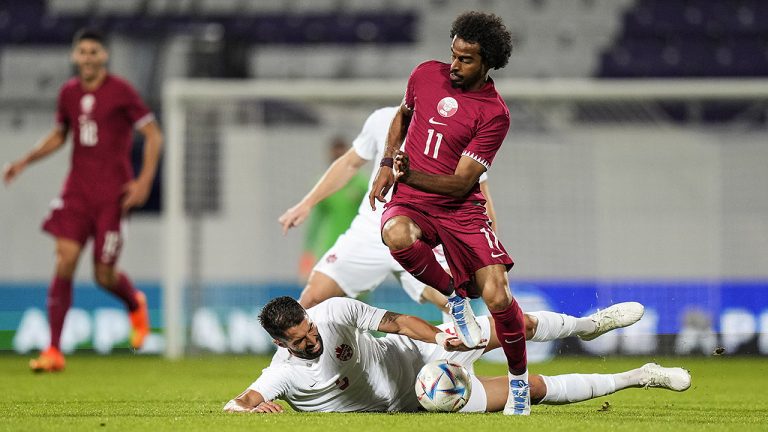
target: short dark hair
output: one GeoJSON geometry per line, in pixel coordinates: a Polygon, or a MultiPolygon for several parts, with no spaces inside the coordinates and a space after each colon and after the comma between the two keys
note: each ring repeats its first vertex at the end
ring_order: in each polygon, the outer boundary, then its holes
{"type": "Polygon", "coordinates": [[[512,37],[499,16],[481,12],[472,11],[462,13],[453,21],[450,37],[456,36],[470,43],[476,43],[480,45],[480,54],[482,58],[491,69],[501,69],[507,64],[512,51],[512,37]]]}
{"type": "Polygon", "coordinates": [[[105,40],[104,36],[102,32],[96,29],[90,28],[82,28],[77,31],[73,37],[72,45],[76,45],[83,40],[92,40],[97,42],[105,46],[105,40]]]}
{"type": "Polygon", "coordinates": [[[300,324],[306,318],[306,310],[293,298],[286,296],[282,296],[271,300],[264,307],[259,315],[259,320],[262,327],[275,339],[283,339],[285,336],[285,331],[290,328],[300,324]]]}

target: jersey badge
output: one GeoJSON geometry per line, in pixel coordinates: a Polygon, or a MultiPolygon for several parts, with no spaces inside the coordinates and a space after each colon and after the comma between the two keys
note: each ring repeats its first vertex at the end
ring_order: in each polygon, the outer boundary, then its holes
{"type": "Polygon", "coordinates": [[[442,116],[447,118],[453,116],[457,112],[458,108],[458,102],[453,97],[447,96],[449,97],[445,97],[438,102],[437,109],[438,113],[442,116]]]}
{"type": "Polygon", "coordinates": [[[348,361],[353,356],[353,351],[352,347],[346,344],[341,344],[335,348],[336,357],[342,361],[348,361]]]}
{"type": "Polygon", "coordinates": [[[332,264],[337,261],[337,257],[336,254],[331,254],[326,258],[326,262],[330,264],[332,264]]]}
{"type": "Polygon", "coordinates": [[[95,104],[95,99],[94,95],[90,94],[86,94],[82,96],[80,101],[81,111],[84,114],[89,115],[92,111],[95,104]]]}

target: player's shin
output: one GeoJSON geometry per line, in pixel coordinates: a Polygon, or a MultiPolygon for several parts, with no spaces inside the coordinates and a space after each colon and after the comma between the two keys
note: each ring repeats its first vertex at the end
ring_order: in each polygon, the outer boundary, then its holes
{"type": "Polygon", "coordinates": [[[508,378],[510,387],[507,402],[504,411],[504,415],[530,415],[530,388],[528,382],[527,359],[525,336],[525,327],[523,313],[515,299],[504,309],[500,311],[491,311],[499,341],[507,359],[509,370],[508,378]]]}
{"type": "Polygon", "coordinates": [[[539,311],[537,312],[526,312],[530,315],[534,316],[538,322],[536,329],[531,341],[541,342],[562,339],[567,337],[574,336],[594,330],[595,324],[588,318],[578,318],[568,315],[545,311],[539,311]]]}
{"type": "Polygon", "coordinates": [[[403,249],[390,251],[395,260],[403,266],[403,268],[424,284],[433,287],[448,297],[453,291],[450,275],[444,270],[435,257],[431,247],[419,239],[410,246],[403,249]]]}
{"type": "Polygon", "coordinates": [[[617,390],[617,383],[612,375],[594,374],[565,374],[567,375],[549,376],[541,376],[546,386],[546,394],[540,403],[543,404],[565,404],[583,401],[613,393],[617,390]]]}
{"type": "Polygon", "coordinates": [[[51,331],[50,346],[59,349],[60,347],[60,339],[66,314],[72,303],[72,280],[66,278],[54,277],[49,288],[47,300],[47,306],[50,330],[51,331]]]}

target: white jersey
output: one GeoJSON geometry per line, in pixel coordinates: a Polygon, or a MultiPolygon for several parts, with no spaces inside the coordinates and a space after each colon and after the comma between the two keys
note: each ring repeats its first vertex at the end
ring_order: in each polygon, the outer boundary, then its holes
{"type": "Polygon", "coordinates": [[[367,330],[377,330],[385,311],[348,298],[332,298],[308,310],[309,317],[316,325],[323,342],[323,352],[318,359],[308,360],[295,357],[285,348],[279,348],[270,365],[249,388],[258,392],[267,400],[284,399],[297,411],[340,412],[382,411],[416,411],[419,406],[413,390],[416,374],[423,364],[418,350],[411,339],[399,336],[376,338],[367,330]]]}
{"type": "MultiPolygon", "coordinates": [[[[448,359],[463,365],[471,371],[473,363],[479,359],[484,351],[448,352],[438,345],[416,341],[404,336],[390,334],[382,338],[376,338],[369,332],[377,329],[386,311],[349,298],[335,297],[307,310],[308,315],[317,327],[323,344],[323,352],[317,359],[307,360],[293,356],[286,348],[278,348],[269,367],[265,368],[260,377],[248,388],[260,393],[266,400],[284,399],[297,411],[324,412],[410,412],[420,409],[414,389],[417,373],[425,363],[439,359],[448,359]]],[[[472,392],[480,399],[466,410],[481,411],[485,409],[484,392],[472,392]]],[[[484,337],[490,338],[490,323],[487,317],[477,317],[484,337]]],[[[444,324],[440,328],[455,335],[450,324],[444,324]]]]}

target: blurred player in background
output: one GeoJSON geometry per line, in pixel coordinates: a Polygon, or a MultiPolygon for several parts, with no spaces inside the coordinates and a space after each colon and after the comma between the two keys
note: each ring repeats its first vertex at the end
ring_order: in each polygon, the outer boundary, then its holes
{"type": "MultiPolygon", "coordinates": [[[[315,266],[298,301],[304,308],[310,308],[332,297],[356,297],[377,288],[390,273],[396,277],[407,294],[415,301],[421,303],[429,301],[442,311],[446,311],[447,299],[443,294],[421,282],[404,270],[381,241],[379,228],[383,208],[372,209],[364,198],[359,205],[358,213],[349,228],[324,255],[315,266]]],[[[308,194],[297,204],[289,209],[279,218],[284,234],[291,228],[298,226],[308,217],[314,205],[341,188],[357,175],[361,167],[370,160],[379,160],[382,156],[389,126],[399,107],[386,107],[375,110],[367,119],[360,133],[353,142],[352,148],[336,159],[308,194]]],[[[538,334],[558,338],[574,335],[590,340],[612,329],[629,325],[640,319],[643,314],[642,305],[632,302],[618,304],[585,318],[580,318],[549,312],[532,312],[524,315],[526,329],[540,328],[538,334]]],[[[497,226],[485,173],[480,178],[480,188],[486,198],[486,208],[493,227],[497,226]]],[[[440,245],[435,250],[435,255],[442,266],[447,267],[440,245]]],[[[369,183],[373,182],[378,168],[374,168],[369,183]]],[[[443,321],[451,319],[445,315],[443,321]]]]}
{"type": "MultiPolygon", "coordinates": [[[[461,412],[494,412],[504,409],[509,388],[507,377],[479,378],[473,374],[473,365],[484,352],[500,347],[491,317],[479,317],[483,342],[487,341],[487,347],[480,344],[474,349],[469,349],[455,337],[450,324],[436,327],[419,318],[375,308],[355,300],[344,298],[331,299],[307,311],[291,297],[279,297],[266,304],[259,317],[262,327],[273,337],[278,349],[270,365],[245,391],[225,405],[224,410],[230,412],[274,413],[283,411],[282,407],[274,402],[278,398],[287,401],[296,411],[329,412],[411,412],[421,409],[414,389],[417,373],[428,362],[444,359],[461,364],[471,372],[472,388],[469,400],[461,412]],[[389,333],[385,338],[375,338],[371,331],[389,333]]],[[[691,382],[690,373],[680,368],[665,368],[650,362],[640,368],[617,374],[574,374],[554,376],[530,375],[531,398],[535,403],[560,404],[582,401],[602,396],[630,387],[659,387],[679,391],[688,389],[691,382]]],[[[534,329],[526,335],[530,337],[538,330],[534,329]]]]}
{"type": "Polygon", "coordinates": [[[7,185],[30,164],[54,152],[63,146],[70,131],[73,137],[71,167],[60,196],[52,202],[50,212],[42,227],[55,238],[55,273],[48,290],[47,304],[50,332],[50,346],[36,359],[29,361],[33,371],[59,371],[65,367],[65,360],[60,350],[60,337],[66,314],[72,303],[72,281],[82,250],[89,238],[94,240],[93,254],[95,279],[100,286],[120,299],[128,309],[132,328],[130,343],[133,348],[139,349],[150,329],[145,295],[134,287],[129,278],[116,267],[123,241],[121,223],[129,211],[144,204],[150,193],[158,162],[162,141],[162,134],[153,116],[132,86],[123,79],[107,71],[108,54],[101,32],[82,28],[74,37],[72,59],[79,73],[63,85],[58,96],[55,127],[39,144],[24,157],[5,166],[3,179],[7,185]],[[130,156],[134,127],[144,136],[144,158],[141,173],[134,179],[130,156]]]}
{"type": "Polygon", "coordinates": [[[466,12],[457,17],[451,28],[451,64],[430,60],[416,67],[409,78],[404,100],[391,125],[384,155],[369,197],[371,207],[375,209],[375,201],[386,202],[386,194],[394,185],[394,191],[382,217],[382,239],[398,262],[419,280],[446,295],[455,327],[465,345],[472,347],[480,342],[480,330],[467,297],[482,297],[491,314],[508,363],[510,392],[504,415],[528,415],[530,411],[524,317],[521,309],[509,290],[507,272],[514,264],[488,222],[478,182],[480,176],[489,169],[506,136],[510,122],[508,109],[488,74],[490,70],[505,67],[512,50],[511,35],[498,16],[478,12],[466,12]],[[435,259],[432,248],[443,243],[450,274],[435,259]],[[405,152],[398,150],[405,138],[405,152]]]}
{"type": "MultiPolygon", "coordinates": [[[[308,224],[304,250],[300,262],[300,277],[306,281],[317,261],[317,257],[322,257],[333,245],[342,233],[348,229],[357,212],[357,208],[360,202],[367,194],[368,185],[364,176],[355,174],[350,177],[340,188],[316,201],[312,209],[308,224]]],[[[340,158],[347,153],[349,147],[346,141],[340,137],[334,137],[329,146],[329,153],[331,166],[340,158]]]]}

